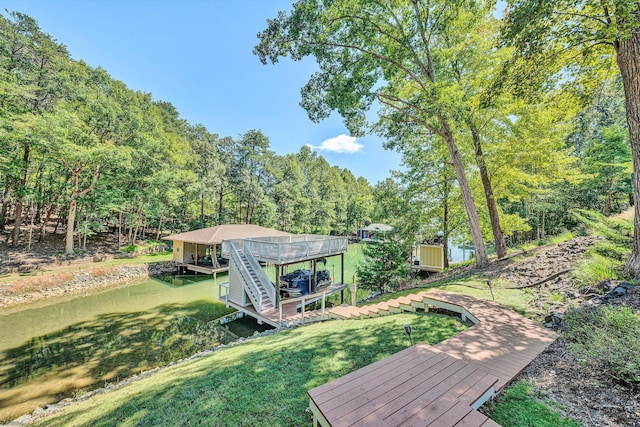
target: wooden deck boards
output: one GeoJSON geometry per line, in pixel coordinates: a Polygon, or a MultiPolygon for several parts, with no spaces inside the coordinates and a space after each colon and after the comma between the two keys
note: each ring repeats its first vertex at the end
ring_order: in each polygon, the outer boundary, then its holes
{"type": "Polygon", "coordinates": [[[410,295],[370,306],[358,307],[338,307],[331,309],[331,313],[344,318],[374,316],[390,307],[441,305],[468,316],[478,323],[463,332],[432,347],[424,344],[415,345],[377,362],[309,391],[311,407],[315,417],[322,425],[347,426],[383,425],[388,426],[473,426],[494,427],[499,425],[475,410],[494,393],[507,385],[541,352],[556,338],[556,334],[515,313],[494,302],[438,290],[431,290],[410,295]]]}

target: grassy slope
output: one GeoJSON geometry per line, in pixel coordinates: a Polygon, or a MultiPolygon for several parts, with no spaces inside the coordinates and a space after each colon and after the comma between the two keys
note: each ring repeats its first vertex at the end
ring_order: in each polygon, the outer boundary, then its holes
{"type": "Polygon", "coordinates": [[[401,350],[410,344],[402,326],[407,323],[412,324],[414,340],[434,344],[466,328],[453,317],[429,314],[400,314],[381,318],[356,321],[332,321],[296,328],[219,351],[207,356],[171,367],[159,373],[112,392],[98,395],[69,407],[59,414],[41,420],[35,425],[50,426],[89,425],[174,425],[179,424],[229,426],[253,425],[288,426],[310,424],[310,415],[305,412],[309,402],[306,391],[401,350]]]}

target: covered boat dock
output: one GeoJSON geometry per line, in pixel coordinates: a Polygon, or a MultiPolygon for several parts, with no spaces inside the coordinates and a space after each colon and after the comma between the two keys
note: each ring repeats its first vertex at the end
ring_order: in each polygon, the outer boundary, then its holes
{"type": "Polygon", "coordinates": [[[173,260],[179,269],[206,274],[213,274],[215,280],[217,273],[229,271],[229,260],[221,254],[222,241],[233,239],[257,238],[267,236],[287,236],[291,234],[282,231],[251,224],[225,224],[172,235],[163,239],[173,241],[173,260]]]}
{"type": "Polygon", "coordinates": [[[230,259],[229,282],[220,284],[219,298],[228,305],[246,313],[261,322],[266,322],[274,326],[280,326],[286,319],[293,320],[294,314],[300,306],[304,312],[304,306],[314,301],[323,300],[330,294],[343,291],[346,287],[344,283],[344,258],[348,245],[348,237],[311,235],[273,236],[244,239],[233,239],[222,242],[222,255],[230,259]],[[289,294],[281,282],[282,270],[287,266],[302,262],[310,262],[312,268],[311,281],[308,286],[308,294],[301,297],[285,298],[289,294]],[[317,281],[317,263],[329,257],[341,256],[341,278],[339,283],[322,286],[317,281]],[[275,265],[275,283],[268,278],[260,263],[275,265]]]}

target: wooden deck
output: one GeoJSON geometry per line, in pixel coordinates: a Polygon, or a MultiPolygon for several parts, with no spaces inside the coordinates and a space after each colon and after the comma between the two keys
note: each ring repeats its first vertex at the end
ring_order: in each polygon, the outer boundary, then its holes
{"type": "Polygon", "coordinates": [[[324,426],[382,425],[387,426],[496,426],[497,424],[475,410],[512,380],[541,352],[556,338],[556,334],[496,303],[468,296],[436,290],[431,290],[365,307],[336,307],[329,311],[330,316],[338,318],[354,318],[373,317],[400,311],[413,311],[433,306],[460,313],[463,318],[474,322],[473,326],[449,339],[432,347],[425,344],[418,344],[368,366],[309,391],[310,404],[315,420],[324,426]]]}
{"type": "Polygon", "coordinates": [[[284,325],[291,324],[307,323],[329,319],[329,309],[324,311],[320,310],[307,310],[303,312],[298,312],[298,308],[302,306],[322,299],[323,295],[329,296],[346,289],[347,284],[331,284],[323,289],[319,292],[300,297],[282,300],[282,309],[275,308],[261,313],[257,312],[253,305],[241,306],[232,302],[227,300],[224,295],[219,300],[236,309],[245,313],[261,322],[277,327],[284,325]]]}

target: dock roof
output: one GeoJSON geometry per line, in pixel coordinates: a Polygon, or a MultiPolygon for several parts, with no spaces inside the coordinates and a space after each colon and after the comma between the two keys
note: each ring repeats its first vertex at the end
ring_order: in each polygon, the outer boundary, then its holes
{"type": "Polygon", "coordinates": [[[259,226],[252,224],[226,224],[215,226],[172,235],[164,238],[164,240],[179,241],[202,244],[221,244],[223,240],[255,238],[277,236],[287,236],[291,234],[283,231],[259,226]]]}

